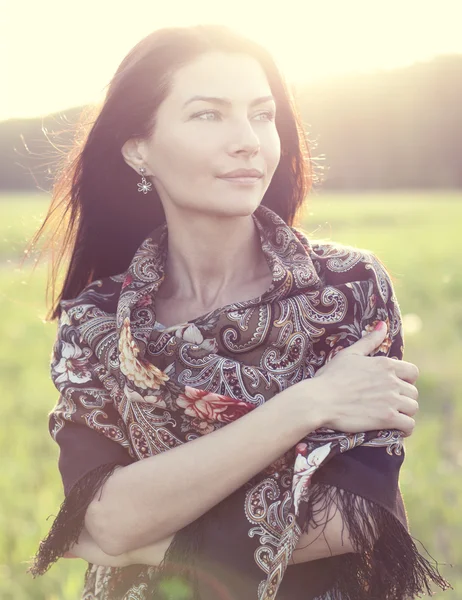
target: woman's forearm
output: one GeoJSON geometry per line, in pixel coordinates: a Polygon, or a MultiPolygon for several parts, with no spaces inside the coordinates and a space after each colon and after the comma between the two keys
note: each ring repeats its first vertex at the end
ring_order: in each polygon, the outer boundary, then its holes
{"type": "MultiPolygon", "coordinates": [[[[160,564],[174,536],[172,536],[150,545],[115,556],[105,553],[86,531],[87,538],[73,545],[70,551],[76,557],[91,563],[108,567],[123,567],[135,564],[140,564],[156,566],[160,564]]],[[[306,562],[353,551],[349,544],[341,545],[340,541],[332,537],[332,532],[327,531],[323,532],[331,544],[327,544],[324,537],[320,536],[313,543],[312,532],[302,535],[296,550],[289,565],[306,562]]]]}
{"type": "MultiPolygon", "coordinates": [[[[322,524],[320,527],[311,529],[301,536],[289,565],[301,563],[355,551],[351,543],[348,531],[340,511],[332,506],[329,514],[322,514],[318,512],[319,507],[315,507],[315,511],[318,515],[317,521],[322,524]]],[[[137,548],[114,557],[104,552],[91,537],[85,527],[77,543],[69,550],[76,556],[94,564],[112,567],[118,567],[139,564],[151,565],[156,566],[160,564],[173,538],[173,535],[157,542],[143,547],[137,548]]]]}
{"type": "Polygon", "coordinates": [[[314,511],[317,516],[318,527],[313,527],[306,533],[302,533],[296,548],[292,556],[291,565],[356,551],[353,548],[346,523],[344,522],[342,513],[335,504],[330,505],[329,512],[319,513],[321,507],[315,505],[314,511]]]}
{"type": "Polygon", "coordinates": [[[125,554],[125,558],[128,562],[128,564],[143,564],[156,566],[160,564],[164,557],[166,552],[172,541],[174,536],[172,535],[164,539],[143,547],[129,551],[125,554]]]}
{"type": "MultiPolygon", "coordinates": [[[[306,534],[302,534],[296,549],[293,555],[290,565],[319,559],[355,551],[352,547],[348,536],[344,536],[343,543],[341,537],[341,530],[337,521],[331,521],[327,525],[323,535],[310,531],[306,534]]],[[[148,546],[130,551],[119,556],[113,557],[106,555],[109,562],[111,558],[116,559],[121,559],[128,565],[134,564],[159,565],[164,557],[165,553],[173,538],[171,535],[169,538],[148,546]]]]}
{"type": "MultiPolygon", "coordinates": [[[[326,525],[318,530],[312,529],[302,535],[292,557],[290,564],[296,564],[347,553],[354,552],[351,541],[339,510],[334,515],[332,510],[329,516],[326,525]]],[[[156,565],[160,564],[173,537],[169,538],[148,546],[131,551],[122,556],[128,564],[139,564],[156,565]]],[[[325,516],[321,515],[321,519],[323,523],[325,516]]]]}
{"type": "Polygon", "coordinates": [[[322,425],[317,406],[323,393],[322,384],[315,377],[303,386],[303,398],[300,397],[300,387],[293,386],[278,394],[261,406],[233,422],[211,433],[162,453],[118,469],[110,476],[87,510],[85,523],[93,538],[107,554],[118,555],[166,538],[198,518],[236,490],[298,443],[306,434],[322,425]]]}
{"type": "Polygon", "coordinates": [[[103,566],[112,567],[124,567],[134,563],[129,562],[131,558],[127,555],[123,554],[116,556],[109,555],[103,551],[93,539],[87,529],[84,527],[79,537],[78,541],[71,546],[68,554],[74,555],[71,558],[80,558],[90,563],[103,566]]]}
{"type": "Polygon", "coordinates": [[[156,566],[160,564],[173,538],[173,535],[154,544],[133,550],[116,556],[110,555],[102,550],[91,536],[87,529],[84,527],[77,542],[71,546],[68,554],[73,555],[73,558],[80,558],[90,563],[108,567],[123,567],[135,564],[143,564],[156,566]]]}

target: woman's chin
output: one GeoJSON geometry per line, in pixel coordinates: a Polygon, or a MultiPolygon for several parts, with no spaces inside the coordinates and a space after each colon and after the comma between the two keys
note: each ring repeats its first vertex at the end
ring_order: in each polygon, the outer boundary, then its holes
{"type": "Polygon", "coordinates": [[[262,203],[262,198],[253,196],[253,198],[249,196],[250,197],[233,197],[225,200],[218,206],[215,203],[215,207],[221,214],[225,214],[231,216],[247,216],[253,214],[258,207],[262,203]]]}
{"type": "Polygon", "coordinates": [[[220,213],[224,216],[237,217],[244,217],[252,215],[258,207],[260,203],[247,203],[238,207],[228,208],[220,213]]]}
{"type": "Polygon", "coordinates": [[[222,195],[219,199],[215,197],[204,204],[202,199],[201,204],[193,204],[183,205],[184,211],[206,216],[231,217],[242,217],[252,215],[262,202],[262,196],[254,194],[253,197],[250,195],[222,195]]]}

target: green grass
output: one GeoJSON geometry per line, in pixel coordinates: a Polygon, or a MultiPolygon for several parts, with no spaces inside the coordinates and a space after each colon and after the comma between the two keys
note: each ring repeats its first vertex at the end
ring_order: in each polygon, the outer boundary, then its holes
{"type": "MultiPolygon", "coordinates": [[[[406,442],[407,457],[402,470],[401,483],[413,535],[441,562],[452,563],[454,568],[441,566],[441,571],[452,583],[456,590],[436,594],[435,599],[462,600],[462,520],[459,515],[462,504],[462,449],[459,442],[462,425],[462,371],[460,364],[462,333],[462,237],[459,232],[462,221],[462,193],[399,193],[392,194],[374,193],[312,196],[307,205],[303,225],[313,238],[326,238],[372,250],[384,261],[391,273],[405,322],[405,359],[418,364],[421,374],[418,383],[421,407],[415,432],[406,442]]],[[[25,571],[39,541],[47,532],[52,519],[49,515],[56,514],[63,496],[57,464],[58,450],[47,431],[47,415],[57,399],[57,392],[49,378],[49,360],[56,324],[44,323],[46,266],[39,266],[33,274],[29,266],[19,270],[19,260],[28,240],[46,212],[47,199],[42,196],[13,195],[0,198],[0,308],[3,317],[0,323],[0,372],[2,391],[0,410],[3,428],[0,444],[3,467],[0,471],[0,532],[0,597],[5,600],[75,600],[79,595],[86,564],[79,560],[61,560],[44,576],[34,580],[25,571]]]]}

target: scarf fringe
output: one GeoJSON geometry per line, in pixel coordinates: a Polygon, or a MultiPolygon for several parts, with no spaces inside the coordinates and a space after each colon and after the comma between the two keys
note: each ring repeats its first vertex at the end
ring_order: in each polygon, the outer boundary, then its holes
{"type": "Polygon", "coordinates": [[[329,591],[329,600],[402,600],[416,597],[423,593],[433,595],[430,585],[431,581],[443,590],[454,589],[441,575],[438,570],[438,563],[434,561],[434,566],[420,554],[411,536],[401,522],[385,508],[348,491],[324,483],[313,483],[308,501],[300,506],[304,513],[302,532],[306,533],[310,529],[325,528],[326,522],[325,515],[335,515],[335,507],[340,510],[355,552],[336,556],[339,565],[336,575],[336,581],[329,591]]]}
{"type": "Polygon", "coordinates": [[[181,597],[185,600],[200,600],[196,566],[196,561],[201,551],[205,521],[211,517],[210,513],[205,513],[204,515],[176,533],[162,561],[151,578],[149,585],[147,597],[157,600],[164,600],[170,596],[168,592],[169,585],[181,584],[185,590],[181,597]]]}
{"type": "MultiPolygon", "coordinates": [[[[329,600],[400,600],[416,597],[423,593],[432,594],[430,581],[445,590],[454,588],[439,574],[437,561],[433,561],[434,565],[419,553],[412,537],[398,519],[383,507],[346,490],[322,483],[312,483],[308,502],[301,502],[302,531],[321,528],[320,535],[326,525],[325,514],[332,515],[336,509],[340,510],[352,544],[356,552],[337,556],[338,565],[335,582],[329,591],[329,600]]],[[[79,538],[84,525],[86,510],[98,491],[119,463],[107,463],[96,468],[78,481],[63,502],[48,534],[41,542],[32,564],[27,570],[34,578],[45,573],[79,538]]],[[[188,600],[200,600],[195,565],[200,552],[205,521],[212,516],[207,513],[175,534],[163,560],[150,577],[147,597],[160,600],[168,597],[168,586],[180,583],[190,591],[184,598],[188,600]]],[[[117,598],[122,597],[136,573],[131,573],[132,577],[121,577],[113,590],[117,598]]],[[[135,572],[140,565],[131,567],[135,572]]]]}
{"type": "Polygon", "coordinates": [[[133,598],[133,588],[142,584],[144,589],[140,597],[152,600],[167,600],[178,596],[183,600],[200,600],[196,570],[196,560],[201,544],[204,516],[176,533],[160,564],[153,569],[145,565],[135,565],[114,569],[107,587],[108,598],[112,600],[129,600],[133,598]]]}
{"type": "Polygon", "coordinates": [[[47,536],[40,543],[39,548],[34,558],[31,566],[27,570],[34,578],[45,573],[73,544],[77,542],[83,529],[85,521],[85,515],[88,507],[98,491],[120,463],[106,463],[94,469],[82,477],[73,487],[61,505],[60,509],[47,536]]]}

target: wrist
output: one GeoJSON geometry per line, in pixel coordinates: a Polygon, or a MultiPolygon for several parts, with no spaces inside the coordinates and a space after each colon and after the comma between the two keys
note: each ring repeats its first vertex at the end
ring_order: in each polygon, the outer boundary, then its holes
{"type": "Polygon", "coordinates": [[[313,422],[315,426],[313,430],[324,427],[329,419],[328,409],[327,390],[324,380],[319,377],[314,377],[306,381],[308,382],[307,393],[305,396],[304,401],[310,414],[308,417],[313,422]]]}
{"type": "Polygon", "coordinates": [[[290,409],[288,413],[293,421],[294,425],[300,427],[300,438],[317,429],[323,426],[327,419],[324,403],[324,399],[323,394],[324,384],[316,378],[310,378],[294,385],[283,391],[279,396],[284,396],[284,402],[290,403],[290,409]]]}

